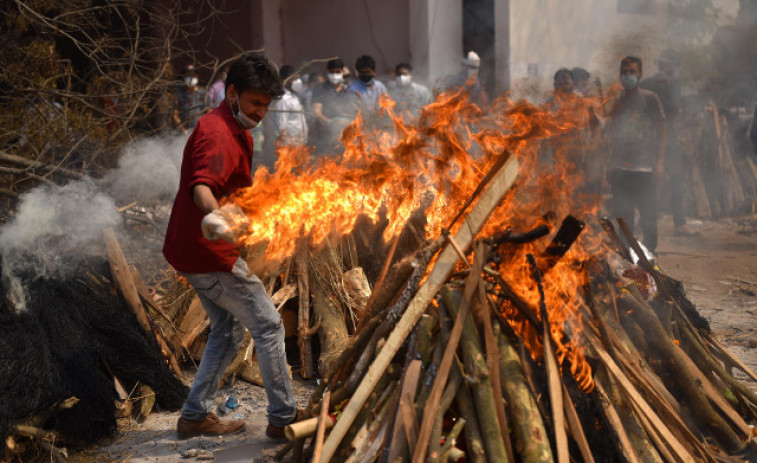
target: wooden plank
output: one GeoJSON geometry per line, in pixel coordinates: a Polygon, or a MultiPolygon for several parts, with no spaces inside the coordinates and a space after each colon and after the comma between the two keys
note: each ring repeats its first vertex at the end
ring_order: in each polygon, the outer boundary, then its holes
{"type": "Polygon", "coordinates": [[[176,343],[185,349],[189,349],[199,335],[203,333],[211,323],[203,307],[199,297],[195,296],[185,314],[179,327],[178,339],[176,343]]]}
{"type": "Polygon", "coordinates": [[[102,232],[106,247],[112,273],[119,289],[131,312],[135,315],[140,326],[148,333],[153,333],[148,318],[139,296],[138,292],[133,280],[129,266],[118,241],[115,232],[112,228],[105,228],[102,232]]]}
{"type": "Polygon", "coordinates": [[[328,416],[328,412],[330,399],[330,390],[327,389],[324,393],[321,404],[321,412],[318,418],[317,428],[312,461],[316,462],[320,461],[325,434],[326,422],[330,420],[328,416]]]}
{"type": "Polygon", "coordinates": [[[549,396],[552,410],[552,418],[555,435],[555,442],[557,458],[557,463],[570,463],[570,458],[564,416],[564,407],[562,391],[562,382],[557,364],[552,347],[552,343],[549,324],[545,322],[543,336],[545,369],[547,374],[549,396]]]}
{"type": "Polygon", "coordinates": [[[574,405],[570,397],[567,388],[563,382],[563,391],[565,410],[565,415],[569,429],[573,438],[578,445],[582,456],[585,463],[594,463],[594,459],[578,415],[574,405]]]}
{"type": "Polygon", "coordinates": [[[416,415],[414,406],[414,402],[418,383],[420,376],[422,364],[420,359],[415,359],[410,362],[405,374],[400,395],[400,411],[409,447],[411,449],[415,448],[418,433],[416,415]]]}
{"type": "MultiPolygon", "coordinates": [[[[400,347],[432,300],[453,270],[458,258],[457,252],[448,245],[441,252],[433,268],[393,330],[389,336],[344,410],[324,445],[324,452],[321,459],[323,463],[329,462],[341,441],[374,387],[377,380],[383,373],[400,347]]],[[[482,228],[489,216],[500,203],[515,182],[518,170],[518,160],[513,155],[496,174],[489,187],[482,195],[471,211],[455,236],[455,241],[462,247],[466,248],[470,246],[475,235],[482,228]]]]}

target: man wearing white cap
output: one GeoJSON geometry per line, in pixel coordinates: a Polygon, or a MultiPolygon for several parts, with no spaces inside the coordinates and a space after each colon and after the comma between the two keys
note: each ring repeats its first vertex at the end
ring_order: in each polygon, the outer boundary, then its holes
{"type": "Polygon", "coordinates": [[[478,78],[478,73],[480,65],[480,57],[475,51],[469,51],[465,57],[461,61],[462,69],[455,75],[451,79],[447,89],[453,90],[461,87],[468,91],[469,97],[472,101],[480,106],[485,106],[488,102],[487,96],[478,78]]]}

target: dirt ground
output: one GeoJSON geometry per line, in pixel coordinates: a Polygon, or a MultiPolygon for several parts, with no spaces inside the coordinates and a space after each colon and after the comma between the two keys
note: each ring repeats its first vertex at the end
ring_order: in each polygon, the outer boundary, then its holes
{"type": "MultiPolygon", "coordinates": [[[[683,282],[689,296],[704,317],[708,319],[715,334],[753,371],[757,371],[757,242],[757,216],[741,219],[730,219],[713,222],[690,221],[690,225],[700,233],[696,236],[674,236],[671,217],[665,216],[660,221],[659,263],[670,276],[683,282]]],[[[125,421],[121,422],[118,436],[89,449],[72,454],[70,460],[74,463],[108,462],[157,463],[214,461],[218,463],[249,460],[230,460],[227,453],[242,445],[247,455],[259,455],[255,462],[274,461],[273,456],[282,445],[270,441],[264,436],[266,399],[263,389],[240,381],[231,389],[223,389],[219,395],[223,400],[231,394],[239,400],[241,406],[230,413],[233,417],[246,419],[247,427],[243,433],[225,437],[201,437],[184,440],[179,440],[174,429],[179,413],[154,412],[144,423],[125,421]]],[[[315,385],[315,381],[305,382],[294,378],[295,393],[300,405],[305,406],[315,385]]],[[[757,383],[749,381],[744,374],[736,376],[748,382],[757,392],[757,383]]]]}

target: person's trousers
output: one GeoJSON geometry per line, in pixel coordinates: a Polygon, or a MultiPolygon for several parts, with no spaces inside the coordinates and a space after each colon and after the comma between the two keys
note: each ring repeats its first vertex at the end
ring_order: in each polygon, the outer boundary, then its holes
{"type": "Polygon", "coordinates": [[[639,172],[616,169],[611,172],[611,184],[613,213],[615,217],[623,217],[633,232],[635,212],[637,209],[640,214],[640,223],[643,235],[643,243],[651,252],[655,252],[658,240],[657,219],[657,199],[655,178],[653,172],[639,172]]]}
{"type": "Polygon", "coordinates": [[[670,192],[670,206],[675,227],[680,227],[686,224],[685,205],[684,155],[683,151],[680,147],[677,140],[673,129],[668,128],[668,142],[666,147],[665,164],[665,169],[668,187],[670,192]]]}
{"type": "Polygon", "coordinates": [[[181,411],[181,417],[190,420],[201,420],[205,418],[214,401],[224,372],[238,351],[244,336],[244,326],[249,330],[253,339],[262,377],[269,403],[267,410],[269,423],[278,426],[288,425],[296,416],[297,410],[286,361],[284,341],[284,327],[279,314],[258,277],[254,275],[247,276],[248,269],[245,261],[239,258],[230,272],[216,272],[201,274],[183,274],[194,288],[210,320],[210,331],[204,352],[187,399],[181,411]]]}

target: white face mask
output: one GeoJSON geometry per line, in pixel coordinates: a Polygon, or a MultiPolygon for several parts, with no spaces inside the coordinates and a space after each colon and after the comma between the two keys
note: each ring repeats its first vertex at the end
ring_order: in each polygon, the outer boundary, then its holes
{"type": "Polygon", "coordinates": [[[259,124],[253,120],[246,115],[241,110],[239,102],[239,96],[237,95],[235,103],[232,104],[232,111],[233,117],[237,123],[241,128],[245,130],[249,130],[256,127],[259,124]]]}
{"type": "Polygon", "coordinates": [[[188,86],[195,86],[198,84],[198,80],[197,77],[186,77],[184,80],[185,84],[188,86]]]}
{"type": "Polygon", "coordinates": [[[412,77],[413,76],[404,74],[398,76],[398,81],[401,86],[405,87],[410,85],[412,81],[412,77]]]}
{"type": "Polygon", "coordinates": [[[298,94],[301,94],[304,90],[304,84],[301,78],[297,78],[292,81],[291,86],[292,91],[298,94]]]}
{"type": "Polygon", "coordinates": [[[343,82],[344,78],[342,73],[336,72],[338,73],[328,73],[327,78],[330,83],[335,86],[343,82]]]}

